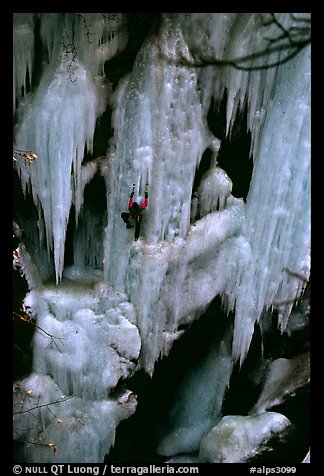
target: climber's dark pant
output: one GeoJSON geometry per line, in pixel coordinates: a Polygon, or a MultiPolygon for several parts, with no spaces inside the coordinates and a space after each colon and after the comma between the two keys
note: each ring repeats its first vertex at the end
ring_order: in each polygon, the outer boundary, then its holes
{"type": "Polygon", "coordinates": [[[122,214],[121,212],[121,217],[126,224],[130,224],[130,213],[124,212],[122,214]]]}
{"type": "Polygon", "coordinates": [[[129,224],[130,222],[130,218],[134,219],[135,220],[136,220],[136,216],[137,216],[141,219],[139,220],[142,221],[142,215],[140,214],[135,216],[131,216],[131,214],[126,212],[122,212],[124,213],[121,213],[121,217],[126,224],[129,224]]]}
{"type": "Polygon", "coordinates": [[[141,224],[142,216],[141,214],[134,218],[132,217],[130,213],[124,212],[122,214],[121,212],[121,217],[126,224],[126,228],[132,228],[133,226],[131,222],[130,223],[130,218],[133,218],[135,221],[135,231],[134,236],[135,240],[138,240],[140,232],[140,228],[141,224]],[[139,217],[139,220],[137,220],[137,217],[139,217]]]}

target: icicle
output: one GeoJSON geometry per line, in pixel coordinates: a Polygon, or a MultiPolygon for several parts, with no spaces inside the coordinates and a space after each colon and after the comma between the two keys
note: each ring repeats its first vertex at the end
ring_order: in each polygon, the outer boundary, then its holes
{"type": "Polygon", "coordinates": [[[26,87],[27,73],[28,73],[30,83],[32,79],[34,55],[34,13],[14,13],[13,18],[13,110],[15,113],[16,106],[16,102],[20,100],[21,96],[26,94],[26,87]]]}
{"type": "Polygon", "coordinates": [[[72,201],[74,200],[77,218],[83,202],[81,174],[81,165],[85,147],[91,151],[94,132],[97,118],[103,111],[103,98],[104,90],[99,90],[82,66],[76,62],[75,78],[76,82],[72,82],[67,73],[65,63],[56,62],[48,67],[33,100],[22,121],[16,136],[16,142],[37,151],[38,159],[30,165],[20,164],[22,184],[26,186],[27,181],[31,183],[34,202],[38,207],[40,218],[44,217],[48,253],[54,252],[55,273],[57,282],[61,279],[64,262],[65,235],[72,201]],[[73,180],[71,184],[71,174],[73,180]]]}
{"type": "Polygon", "coordinates": [[[284,310],[280,318],[281,326],[285,328],[294,300],[298,299],[309,278],[310,270],[310,52],[309,47],[296,57],[280,67],[275,95],[267,111],[254,168],[250,191],[247,198],[246,229],[251,245],[253,260],[247,268],[241,279],[237,281],[236,322],[233,345],[234,355],[242,360],[246,354],[253,331],[254,322],[258,320],[263,310],[281,303],[284,310]],[[270,178],[265,182],[264,177],[270,178]]]}

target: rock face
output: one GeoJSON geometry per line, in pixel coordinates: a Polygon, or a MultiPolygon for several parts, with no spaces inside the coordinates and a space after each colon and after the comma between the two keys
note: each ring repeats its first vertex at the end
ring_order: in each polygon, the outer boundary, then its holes
{"type": "Polygon", "coordinates": [[[268,448],[266,445],[271,438],[288,430],[290,423],[286,417],[280,414],[273,412],[265,412],[257,416],[224,416],[218,424],[214,427],[202,438],[200,447],[199,458],[199,462],[220,463],[244,463],[268,448]]]}
{"type": "MultiPolygon", "coordinates": [[[[115,64],[132,50],[134,19],[145,24],[144,14],[62,13],[14,13],[14,168],[24,196],[15,208],[14,222],[20,230],[19,260],[29,288],[24,305],[35,325],[32,374],[13,385],[19,412],[15,421],[15,438],[34,443],[25,447],[25,459],[32,462],[101,462],[113,443],[117,425],[135,411],[136,397],[120,384],[142,369],[152,377],[157,360],[167,355],[186,327],[202,316],[218,295],[227,314],[233,317],[198,376],[191,379],[192,395],[202,387],[206,388],[200,432],[195,432],[199,412],[191,419],[190,398],[181,392],[189,407],[175,423],[176,440],[161,444],[162,454],[171,455],[181,452],[199,451],[201,438],[222,419],[222,403],[235,363],[244,364],[255,329],[268,309],[276,310],[281,333],[293,334],[304,326],[302,317],[289,324],[294,303],[301,299],[310,276],[310,55],[308,14],[207,14],[157,13],[144,41],[136,46],[131,65],[117,70],[127,72],[118,76],[115,64]],[[252,179],[246,199],[232,195],[232,178],[217,163],[223,141],[211,130],[224,129],[227,138],[244,109],[251,138],[252,179]],[[126,209],[133,182],[136,201],[143,201],[146,182],[149,186],[149,204],[144,213],[140,239],[134,242],[133,230],[126,230],[120,215],[126,209]],[[226,98],[226,117],[222,124],[211,106],[222,102],[226,98]],[[34,151],[38,157],[30,163],[19,152],[34,151]],[[63,412],[54,416],[48,411],[53,403],[63,412]],[[95,431],[103,419],[111,422],[101,431],[95,431]],[[39,421],[35,430],[29,430],[32,419],[39,421]],[[188,440],[188,427],[194,428],[188,440]],[[60,395],[70,397],[61,402],[60,395]]],[[[306,364],[280,361],[286,369],[281,388],[271,396],[266,383],[256,407],[257,416],[237,416],[257,425],[277,397],[306,384],[306,364]],[[302,368],[299,381],[291,381],[289,373],[302,368]]],[[[271,431],[277,431],[268,420],[264,424],[271,431]]],[[[260,447],[262,437],[251,446],[260,447]]]]}
{"type": "Polygon", "coordinates": [[[288,396],[294,394],[298,389],[307,385],[310,381],[310,356],[309,352],[307,352],[290,359],[280,358],[273,361],[269,366],[263,388],[258,400],[253,408],[251,409],[250,414],[258,414],[282,403],[288,396]]]}

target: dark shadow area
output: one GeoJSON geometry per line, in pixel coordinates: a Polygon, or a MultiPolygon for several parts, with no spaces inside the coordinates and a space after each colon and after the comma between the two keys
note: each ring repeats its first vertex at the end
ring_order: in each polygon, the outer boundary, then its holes
{"type": "Polygon", "coordinates": [[[262,356],[261,350],[262,348],[262,341],[259,326],[255,324],[254,332],[248,353],[241,367],[238,361],[234,366],[229,385],[228,391],[226,392],[223,404],[223,415],[247,415],[259,396],[261,389],[261,385],[257,385],[250,379],[250,373],[262,356]]]}
{"type": "Polygon", "coordinates": [[[213,100],[208,113],[207,118],[209,127],[215,136],[221,140],[221,146],[217,158],[218,165],[227,173],[233,184],[232,195],[237,198],[243,198],[245,202],[249,190],[253,168],[253,159],[250,155],[251,141],[251,133],[247,129],[247,106],[244,111],[236,116],[230,136],[226,136],[226,108],[227,96],[225,94],[221,103],[216,105],[213,100]]]}
{"type": "MultiPolygon", "coordinates": [[[[91,225],[96,236],[96,247],[102,247],[102,252],[97,254],[103,255],[103,241],[102,234],[107,223],[106,214],[106,187],[104,178],[98,173],[96,173],[91,181],[86,186],[84,190],[84,201],[78,223],[78,228],[76,228],[75,211],[75,207],[72,205],[70,213],[65,242],[65,250],[64,267],[69,266],[74,264],[74,249],[76,234],[79,233],[83,225],[84,216],[86,213],[86,221],[91,215],[91,225]]],[[[100,270],[102,267],[102,263],[98,262],[95,268],[100,270]]],[[[82,262],[81,265],[90,265],[90,263],[82,262]]],[[[91,247],[91,242],[87,244],[91,247]]]]}
{"type": "MultiPolygon", "coordinates": [[[[32,340],[35,330],[35,326],[33,322],[26,319],[25,314],[22,308],[23,301],[28,291],[28,284],[19,267],[14,266],[12,276],[12,362],[13,366],[12,371],[12,377],[13,381],[23,378],[29,374],[32,368],[32,340]]],[[[30,243],[28,229],[26,225],[30,222],[36,224],[37,211],[30,193],[27,193],[25,198],[22,190],[20,180],[17,171],[13,168],[13,221],[19,226],[19,232],[13,235],[13,240],[12,247],[14,252],[22,241],[27,247],[30,243]]]]}
{"type": "Polygon", "coordinates": [[[204,152],[199,165],[197,169],[195,174],[192,192],[192,197],[197,190],[201,182],[203,175],[209,170],[211,165],[212,153],[211,149],[207,148],[204,152]]]}
{"type": "Polygon", "coordinates": [[[91,153],[85,149],[82,165],[100,156],[105,156],[107,152],[109,139],[113,136],[113,130],[111,124],[111,120],[112,110],[108,107],[98,120],[96,126],[93,139],[93,149],[91,153]]]}
{"type": "Polygon", "coordinates": [[[134,62],[137,54],[145,39],[157,31],[161,23],[161,13],[127,13],[123,14],[127,17],[129,32],[129,37],[127,46],[122,52],[106,62],[104,68],[105,76],[115,89],[120,79],[128,73],[132,71],[134,62]]]}
{"type": "MultiPolygon", "coordinates": [[[[264,346],[264,357],[269,358],[276,359],[281,357],[289,359],[297,355],[310,350],[311,338],[311,334],[310,325],[305,325],[304,329],[296,330],[290,334],[286,332],[282,333],[278,327],[278,312],[275,311],[271,314],[267,315],[271,323],[269,330],[265,333],[263,338],[264,346]]],[[[301,301],[295,305],[295,310],[297,313],[302,304],[301,301]]]]}
{"type": "Polygon", "coordinates": [[[105,211],[107,207],[106,202],[107,202],[106,191],[105,179],[98,173],[96,173],[92,180],[86,186],[84,192],[84,207],[90,208],[92,213],[100,214],[105,211]]]}
{"type": "MultiPolygon", "coordinates": [[[[17,170],[13,167],[13,178],[12,201],[12,209],[13,213],[12,220],[18,224],[24,233],[23,222],[29,222],[36,219],[37,215],[37,211],[35,205],[33,201],[32,194],[28,192],[24,195],[21,184],[19,176],[17,170]]],[[[21,158],[20,160],[25,160],[21,158]]]]}
{"type": "MultiPolygon", "coordinates": [[[[28,187],[25,195],[23,192],[17,171],[13,168],[13,203],[12,214],[13,220],[18,226],[21,232],[21,235],[18,240],[25,246],[26,250],[30,255],[36,266],[40,264],[40,256],[47,249],[46,240],[46,235],[45,231],[41,232],[42,227],[42,223],[44,223],[44,217],[42,209],[40,209],[41,217],[40,217],[31,193],[28,187]]],[[[54,268],[48,273],[50,274],[46,279],[51,280],[55,280],[54,268]]],[[[52,268],[53,260],[53,255],[48,260],[49,269],[52,268]]],[[[48,256],[46,252],[44,256],[48,256]]]]}
{"type": "Polygon", "coordinates": [[[14,270],[13,275],[13,324],[12,328],[13,336],[12,344],[13,368],[13,381],[23,378],[30,374],[32,367],[32,360],[33,356],[32,349],[32,340],[35,329],[34,323],[26,319],[22,307],[22,302],[28,290],[27,282],[19,272],[18,270],[14,270]]]}
{"type": "Polygon", "coordinates": [[[64,256],[64,268],[73,265],[74,261],[73,246],[73,239],[75,231],[76,224],[75,221],[75,208],[73,204],[71,205],[68,223],[66,233],[65,243],[64,256]]]}
{"type": "Polygon", "coordinates": [[[288,397],[286,401],[279,405],[271,408],[271,411],[280,413],[288,418],[292,425],[290,430],[288,430],[286,436],[280,440],[276,439],[270,442],[271,451],[266,451],[253,458],[253,464],[281,464],[296,465],[296,463],[301,463],[303,459],[306,455],[309,449],[311,436],[311,429],[310,420],[311,416],[310,395],[310,385],[306,385],[304,388],[298,389],[294,395],[288,397]]]}

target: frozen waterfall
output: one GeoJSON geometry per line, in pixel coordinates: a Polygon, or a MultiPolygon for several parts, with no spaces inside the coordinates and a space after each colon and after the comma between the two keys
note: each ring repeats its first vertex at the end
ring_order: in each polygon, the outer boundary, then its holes
{"type": "MultiPolygon", "coordinates": [[[[109,81],[110,62],[131,50],[132,36],[127,13],[15,13],[13,28],[14,44],[14,147],[38,153],[32,164],[18,158],[14,163],[25,199],[30,201],[30,211],[17,210],[15,220],[23,231],[19,250],[23,273],[30,288],[23,303],[35,325],[32,374],[14,383],[14,438],[23,442],[26,462],[102,462],[114,442],[117,425],[136,411],[137,398],[127,387],[127,380],[140,369],[153,376],[156,362],[166,355],[192,322],[200,318],[217,295],[221,297],[225,312],[235,317],[222,342],[216,342],[206,362],[186,379],[188,389],[179,390],[179,406],[185,400],[187,406],[174,418],[175,429],[161,441],[160,453],[167,456],[200,450],[201,462],[232,459],[232,447],[220,449],[218,457],[211,453],[222,417],[222,404],[234,365],[245,361],[255,329],[265,311],[277,310],[281,334],[289,331],[289,319],[296,301],[301,298],[310,277],[310,75],[309,14],[207,13],[162,13],[147,34],[126,74],[121,74],[116,87],[109,81]],[[223,142],[211,130],[208,117],[212,104],[220,104],[226,94],[226,137],[231,137],[236,118],[246,107],[253,173],[247,198],[232,196],[232,180],[216,161],[223,142]],[[120,216],[127,208],[131,185],[135,182],[135,200],[142,202],[147,181],[149,185],[149,205],[144,212],[140,240],[134,241],[132,230],[127,230],[120,216]],[[99,201],[99,182],[105,202],[91,206],[86,195],[92,185],[99,201]],[[199,413],[193,407],[201,388],[206,388],[210,385],[199,413]],[[200,177],[198,171],[205,151],[211,156],[208,168],[200,177]],[[104,147],[99,154],[96,140],[100,124],[104,147]],[[107,111],[111,111],[111,125],[103,121],[107,111]]],[[[262,430],[280,433],[290,426],[288,418],[269,411],[263,403],[263,413],[230,419],[234,434],[257,431],[250,454],[258,451],[262,430]]]]}

